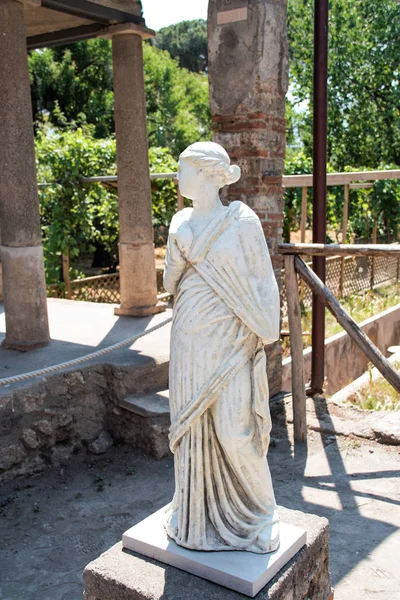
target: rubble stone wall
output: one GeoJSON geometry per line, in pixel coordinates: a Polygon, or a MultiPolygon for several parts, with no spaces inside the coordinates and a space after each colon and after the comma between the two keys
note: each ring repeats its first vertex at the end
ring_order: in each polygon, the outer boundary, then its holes
{"type": "Polygon", "coordinates": [[[168,388],[168,362],[161,364],[148,364],[140,368],[136,366],[119,366],[107,364],[100,364],[49,377],[37,383],[20,386],[9,392],[3,390],[0,396],[0,482],[19,476],[30,475],[43,470],[48,466],[62,465],[74,453],[92,449],[90,445],[107,431],[117,443],[120,435],[124,439],[123,421],[125,417],[119,406],[119,400],[128,394],[142,392],[157,386],[168,388]]]}

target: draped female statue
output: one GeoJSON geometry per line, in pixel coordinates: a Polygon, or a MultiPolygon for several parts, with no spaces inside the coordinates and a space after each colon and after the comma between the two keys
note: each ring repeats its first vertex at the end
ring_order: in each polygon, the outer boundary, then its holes
{"type": "Polygon", "coordinates": [[[170,226],[163,287],[175,296],[171,337],[170,370],[170,402],[171,418],[170,445],[175,461],[175,493],[166,513],[165,527],[168,535],[180,545],[195,550],[246,550],[259,553],[273,552],[279,545],[279,526],[273,489],[266,456],[271,425],[268,400],[268,386],[264,345],[278,340],[280,308],[279,294],[261,224],[253,210],[238,200],[225,207],[219,199],[219,189],[240,179],[240,167],[230,164],[229,156],[221,146],[210,141],[190,145],[180,156],[178,177],[181,194],[193,201],[193,208],[185,208],[174,216],[170,226]]]}

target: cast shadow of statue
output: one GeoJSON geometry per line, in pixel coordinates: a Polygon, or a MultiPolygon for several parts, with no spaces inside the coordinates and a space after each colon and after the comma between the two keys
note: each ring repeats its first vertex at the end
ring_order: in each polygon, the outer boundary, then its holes
{"type": "MultiPolygon", "coordinates": [[[[373,514],[365,514],[365,506],[374,502],[389,503],[395,508],[400,502],[393,494],[386,493],[380,484],[384,479],[398,477],[400,471],[381,467],[373,472],[366,471],[361,467],[356,470],[345,466],[349,455],[343,447],[343,440],[322,432],[308,432],[308,442],[294,445],[292,441],[291,407],[290,402],[281,395],[272,401],[271,412],[273,425],[270,448],[268,456],[277,503],[290,509],[299,510],[328,518],[331,528],[330,557],[333,586],[337,585],[362,561],[368,558],[373,551],[392,534],[396,532],[396,526],[390,523],[377,511],[373,514]],[[363,482],[368,483],[369,479],[378,480],[377,489],[367,490],[361,488],[363,482]]],[[[212,599],[216,593],[214,585],[200,578],[196,578],[173,567],[156,562],[164,575],[164,588],[160,598],[168,600],[200,596],[212,599]]],[[[326,423],[329,418],[328,404],[324,398],[315,398],[314,402],[317,416],[326,423]]],[[[241,595],[226,589],[227,599],[244,599],[241,595]]],[[[218,599],[222,592],[218,589],[218,599]]]]}
{"type": "MultiPolygon", "coordinates": [[[[300,444],[292,444],[292,424],[291,403],[287,402],[281,397],[276,397],[271,407],[273,425],[272,434],[272,446],[268,455],[277,503],[286,507],[326,517],[330,521],[331,539],[330,543],[331,555],[330,559],[333,587],[339,582],[363,560],[367,559],[374,550],[387,538],[396,531],[396,526],[388,522],[384,517],[380,519],[380,511],[366,515],[360,507],[373,502],[381,502],[399,505],[400,501],[393,498],[393,494],[384,495],[381,484],[377,490],[370,491],[362,488],[363,482],[368,485],[368,480],[380,480],[399,477],[400,471],[391,469],[363,472],[363,465],[354,472],[347,472],[345,461],[351,454],[353,444],[356,449],[359,442],[352,440],[345,441],[330,433],[308,431],[308,441],[300,444]],[[318,444],[320,449],[311,451],[318,444]],[[309,442],[314,435],[314,443],[309,442]]],[[[334,431],[334,426],[329,413],[329,407],[325,398],[315,396],[313,400],[317,417],[327,430],[334,431]]]]}

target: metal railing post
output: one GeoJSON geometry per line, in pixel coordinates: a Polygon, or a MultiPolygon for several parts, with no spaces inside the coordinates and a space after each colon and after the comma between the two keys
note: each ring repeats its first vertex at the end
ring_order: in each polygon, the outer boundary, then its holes
{"type": "MultiPolygon", "coordinates": [[[[328,62],[328,0],[314,0],[314,73],[313,96],[313,243],[326,243],[326,197],[327,175],[326,163],[327,153],[327,84],[328,62]]],[[[325,342],[325,305],[317,295],[313,292],[312,317],[312,365],[311,390],[315,393],[322,392],[324,380],[325,342]]],[[[321,281],[325,282],[325,256],[313,256],[313,269],[321,281]]]]}

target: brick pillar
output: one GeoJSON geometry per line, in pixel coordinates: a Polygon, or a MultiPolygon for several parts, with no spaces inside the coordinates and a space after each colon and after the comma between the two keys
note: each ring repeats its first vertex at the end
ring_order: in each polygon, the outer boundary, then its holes
{"type": "Polygon", "coordinates": [[[4,284],[4,296],[6,335],[3,345],[7,348],[24,351],[49,344],[49,332],[44,267],[37,188],[33,129],[23,4],[10,0],[0,0],[0,200],[1,256],[4,284]]]}
{"type": "MultiPolygon", "coordinates": [[[[228,152],[232,161],[241,167],[242,177],[238,182],[225,190],[224,195],[227,201],[240,200],[249,205],[258,215],[262,223],[280,289],[283,261],[277,252],[277,244],[281,241],[283,222],[283,199],[282,176],[284,168],[285,140],[285,96],[287,89],[288,68],[287,45],[286,0],[210,0],[208,17],[210,98],[213,128],[213,140],[223,146],[228,152]]],[[[270,391],[272,396],[281,390],[281,343],[277,342],[267,348],[270,391]]]]}

